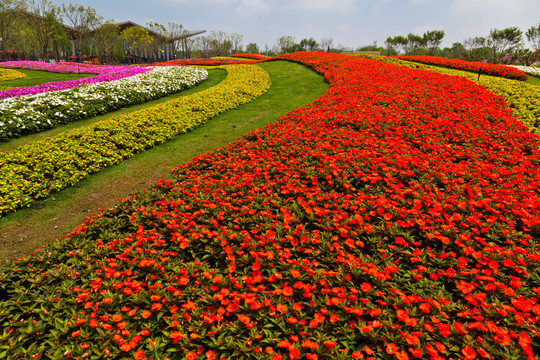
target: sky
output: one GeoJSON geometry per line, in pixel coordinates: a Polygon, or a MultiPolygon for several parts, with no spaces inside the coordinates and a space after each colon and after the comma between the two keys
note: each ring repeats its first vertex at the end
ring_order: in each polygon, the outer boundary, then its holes
{"type": "MultiPolygon", "coordinates": [[[[99,15],[116,22],[131,21],[143,26],[153,21],[165,25],[171,22],[181,24],[188,30],[224,31],[228,34],[237,33],[243,36],[243,44],[256,43],[262,52],[266,47],[272,48],[283,35],[293,36],[298,44],[301,39],[313,37],[317,41],[330,37],[335,45],[353,49],[375,43],[383,47],[386,37],[413,33],[421,36],[426,30],[445,30],[442,47],[450,47],[455,42],[462,42],[468,38],[488,35],[491,29],[503,29],[509,27],[518,27],[524,32],[540,23],[540,0],[64,0],[52,0],[52,4],[72,3],[93,7],[99,15]]],[[[525,46],[529,45],[524,35],[525,46]]]]}

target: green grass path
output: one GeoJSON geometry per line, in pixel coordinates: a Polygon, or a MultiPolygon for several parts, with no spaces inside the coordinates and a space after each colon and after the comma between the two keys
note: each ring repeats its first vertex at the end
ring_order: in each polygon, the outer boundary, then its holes
{"type": "MultiPolygon", "coordinates": [[[[30,253],[35,249],[59,237],[68,233],[88,216],[102,208],[108,208],[114,205],[117,200],[146,187],[160,178],[170,176],[170,169],[191,160],[195,156],[230,143],[256,128],[267,125],[291,110],[303,107],[320,96],[328,89],[328,85],[320,75],[301,65],[288,62],[275,61],[258,64],[271,75],[272,85],[267,93],[240,108],[225,113],[211,120],[205,125],[189,133],[181,135],[155,148],[134,156],[121,164],[106,168],[98,173],[36,205],[10,214],[0,220],[0,261],[11,259],[30,253]]],[[[215,75],[224,71],[212,70],[213,82],[220,80],[215,75]]],[[[199,91],[202,87],[196,87],[188,91],[199,91]]],[[[156,101],[167,101],[167,97],[156,101]]],[[[131,107],[123,111],[132,111],[131,107]]]]}

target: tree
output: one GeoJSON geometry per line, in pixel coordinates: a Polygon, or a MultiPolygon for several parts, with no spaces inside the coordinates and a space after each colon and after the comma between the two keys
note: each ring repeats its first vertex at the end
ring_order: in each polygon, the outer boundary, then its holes
{"type": "Polygon", "coordinates": [[[540,50],[540,22],[537,27],[534,26],[527,30],[526,35],[527,38],[533,50],[540,50]]]}
{"type": "Polygon", "coordinates": [[[388,37],[385,42],[386,46],[387,44],[388,53],[393,53],[394,51],[397,55],[398,54],[407,46],[408,46],[409,39],[403,36],[399,35],[398,36],[392,37],[388,37]]]}
{"type": "Polygon", "coordinates": [[[496,62],[500,61],[502,57],[510,54],[510,53],[519,49],[522,47],[522,31],[517,27],[510,27],[502,30],[494,29],[491,30],[488,39],[488,43],[492,50],[493,60],[496,62]]]}
{"type": "Polygon", "coordinates": [[[229,37],[225,32],[221,31],[212,31],[209,36],[210,42],[210,50],[211,56],[226,56],[230,55],[233,46],[232,42],[229,37]]]}
{"type": "Polygon", "coordinates": [[[295,44],[295,39],[293,36],[285,35],[277,39],[277,45],[279,49],[280,53],[287,53],[294,52],[295,47],[296,43],[295,44]]]}
{"type": "Polygon", "coordinates": [[[243,35],[241,35],[237,33],[233,33],[230,35],[230,39],[232,44],[232,51],[235,53],[241,52],[242,51],[242,47],[243,35]]]}
{"type": "Polygon", "coordinates": [[[426,46],[428,50],[429,55],[433,56],[441,43],[445,35],[445,32],[441,30],[431,30],[433,31],[428,31],[423,34],[423,40],[424,46],[426,46]]]}
{"type": "Polygon", "coordinates": [[[126,43],[131,53],[132,54],[137,56],[137,62],[140,62],[145,50],[147,50],[152,41],[152,39],[147,30],[141,27],[137,26],[133,26],[128,28],[121,32],[121,37],[126,43]]]}
{"type": "Polygon", "coordinates": [[[0,0],[0,36],[1,40],[0,47],[0,51],[2,51],[2,57],[4,57],[4,53],[6,49],[6,44],[9,43],[13,35],[17,20],[20,14],[20,10],[24,9],[26,7],[26,3],[22,0],[0,0]]]}
{"type": "Polygon", "coordinates": [[[246,52],[249,53],[259,53],[259,48],[256,43],[249,43],[246,47],[246,52]]]}
{"type": "Polygon", "coordinates": [[[331,48],[333,44],[333,39],[331,38],[322,38],[319,42],[319,44],[320,48],[324,51],[330,51],[331,48]]]}
{"type": "Polygon", "coordinates": [[[62,36],[60,23],[61,21],[61,12],[59,8],[47,0],[32,0],[29,5],[30,10],[30,14],[26,16],[26,20],[33,31],[40,51],[40,56],[43,61],[49,61],[49,50],[53,42],[57,39],[62,36]]]}
{"type": "Polygon", "coordinates": [[[415,55],[418,50],[419,49],[425,46],[424,39],[423,37],[410,33],[407,36],[406,41],[403,46],[403,47],[405,51],[406,55],[415,55]]]}
{"type": "Polygon", "coordinates": [[[115,48],[119,43],[120,27],[116,24],[114,24],[112,20],[108,20],[99,27],[94,34],[94,41],[99,53],[102,62],[109,63],[111,62],[111,58],[114,54],[115,48]]]}
{"type": "Polygon", "coordinates": [[[39,55],[39,46],[36,39],[34,31],[30,28],[29,24],[25,21],[15,21],[12,25],[10,38],[6,45],[8,48],[12,49],[14,53],[20,58],[25,59],[36,59],[39,55]]]}
{"type": "Polygon", "coordinates": [[[464,51],[463,56],[464,54],[465,59],[472,61],[478,61],[487,59],[491,57],[491,49],[488,45],[487,39],[483,37],[475,37],[473,38],[469,38],[465,40],[463,44],[464,46],[464,51]]]}
{"type": "MultiPolygon", "coordinates": [[[[96,13],[95,9],[89,7],[85,8],[83,5],[67,4],[62,4],[62,13],[69,22],[69,25],[75,30],[74,34],[75,42],[74,46],[77,57],[82,58],[84,48],[87,53],[90,46],[89,42],[91,38],[90,34],[98,28],[101,25],[103,18],[96,13]]],[[[85,53],[84,55],[90,55],[85,53]]]]}
{"type": "Polygon", "coordinates": [[[314,51],[318,49],[319,45],[312,37],[308,39],[306,38],[302,39],[299,44],[299,51],[314,51]]]}
{"type": "Polygon", "coordinates": [[[163,46],[167,41],[168,35],[167,29],[162,25],[156,22],[152,22],[147,24],[147,28],[159,36],[151,36],[151,41],[148,46],[154,62],[159,60],[162,54],[163,46]]]}

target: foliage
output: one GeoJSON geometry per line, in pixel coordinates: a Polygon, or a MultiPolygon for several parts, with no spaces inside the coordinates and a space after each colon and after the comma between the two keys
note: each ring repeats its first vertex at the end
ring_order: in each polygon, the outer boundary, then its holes
{"type": "Polygon", "coordinates": [[[91,40],[91,32],[97,30],[102,24],[102,17],[96,14],[96,10],[89,6],[85,8],[84,6],[70,3],[68,4],[62,4],[61,11],[68,21],[70,26],[75,30],[74,34],[75,40],[75,50],[80,59],[85,55],[90,55],[89,53],[82,51],[89,47],[89,43],[91,40]]]}
{"type": "Polygon", "coordinates": [[[540,22],[537,26],[533,26],[527,30],[526,35],[527,38],[533,50],[537,50],[538,52],[540,49],[540,22]]]}
{"type": "Polygon", "coordinates": [[[147,72],[116,80],[95,82],[87,85],[74,87],[61,91],[44,92],[37,94],[10,98],[0,102],[0,141],[43,131],[63,124],[104,114],[123,107],[146,102],[155,99],[179,92],[193,86],[207,78],[207,71],[201,69],[181,67],[160,67],[147,72]]]}
{"type": "Polygon", "coordinates": [[[488,45],[490,46],[492,50],[493,58],[494,62],[500,62],[503,57],[511,55],[512,52],[522,47],[522,31],[517,27],[511,27],[500,30],[498,29],[492,29],[487,40],[488,45]]]}
{"type": "Polygon", "coordinates": [[[318,100],[279,119],[277,123],[255,131],[235,143],[200,156],[178,167],[170,179],[161,179],[152,188],[118,202],[116,207],[85,222],[64,240],[3,268],[0,277],[2,290],[0,354],[10,359],[32,356],[55,358],[169,358],[319,359],[369,359],[446,358],[533,359],[537,349],[539,252],[535,238],[538,234],[538,137],[527,132],[495,95],[465,79],[399,67],[370,60],[332,54],[302,52],[278,57],[304,64],[324,74],[332,88],[318,100]]]}
{"type": "Polygon", "coordinates": [[[125,29],[120,33],[121,38],[125,40],[131,53],[137,56],[138,62],[141,62],[141,58],[144,51],[149,47],[153,40],[148,31],[148,30],[138,26],[134,26],[125,29]]]}
{"type": "Polygon", "coordinates": [[[115,49],[119,44],[120,26],[111,21],[106,21],[96,30],[93,37],[101,59],[102,63],[110,63],[115,49]]]}
{"type": "Polygon", "coordinates": [[[445,32],[441,30],[434,30],[430,31],[426,31],[423,35],[423,44],[427,47],[429,54],[429,55],[433,56],[441,43],[445,35],[445,32]]]}
{"type": "Polygon", "coordinates": [[[253,53],[258,54],[260,52],[259,48],[256,43],[249,43],[246,47],[246,53],[253,53]]]}
{"type": "Polygon", "coordinates": [[[115,116],[91,125],[64,132],[58,135],[28,144],[8,152],[0,153],[0,215],[21,207],[27,206],[37,199],[42,199],[57,191],[74,184],[104,167],[118,163],[131,156],[199,126],[218,114],[246,103],[265,92],[270,84],[268,74],[258,67],[246,65],[224,66],[229,73],[226,79],[215,87],[189,96],[176,99],[126,115],[115,116]]]}
{"type": "Polygon", "coordinates": [[[528,76],[522,72],[516,69],[507,66],[467,61],[456,59],[450,59],[428,56],[397,56],[398,59],[423,63],[433,65],[443,66],[451,68],[476,72],[481,71],[486,74],[524,81],[527,81],[528,76]]]}

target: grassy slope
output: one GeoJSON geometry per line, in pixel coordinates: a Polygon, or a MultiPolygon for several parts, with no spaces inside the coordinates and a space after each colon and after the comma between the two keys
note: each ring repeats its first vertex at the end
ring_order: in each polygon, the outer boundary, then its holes
{"type": "Polygon", "coordinates": [[[278,117],[293,109],[302,107],[324,93],[329,86],[321,76],[301,65],[285,62],[270,62],[259,64],[271,75],[272,85],[266,94],[246,105],[217,117],[204,126],[153,149],[133,157],[122,164],[107,168],[76,185],[61,192],[31,208],[20,210],[0,220],[0,261],[29,253],[34,249],[68,232],[83,221],[84,217],[99,209],[113,206],[116,200],[145,187],[161,177],[168,177],[171,168],[188,161],[193,157],[213,149],[230,143],[252,130],[272,122],[278,117]]]}
{"type": "Polygon", "coordinates": [[[39,71],[23,69],[14,69],[27,75],[27,77],[14,80],[6,81],[2,82],[2,87],[10,87],[14,88],[23,87],[27,87],[44,83],[51,82],[73,80],[93,76],[96,74],[71,74],[55,73],[43,71],[39,71]]]}
{"type": "Polygon", "coordinates": [[[529,77],[527,82],[534,85],[539,86],[540,86],[540,78],[538,77],[533,76],[529,76],[529,77]]]}

